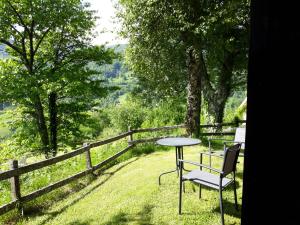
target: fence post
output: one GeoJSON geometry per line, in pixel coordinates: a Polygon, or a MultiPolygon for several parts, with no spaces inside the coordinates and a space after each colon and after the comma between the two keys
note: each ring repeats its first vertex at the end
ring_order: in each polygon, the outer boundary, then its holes
{"type": "Polygon", "coordinates": [[[92,165],[90,153],[90,147],[88,143],[84,143],[83,146],[84,147],[88,147],[87,151],[85,152],[86,156],[86,169],[92,169],[92,165]]]}
{"type": "MultiPolygon", "coordinates": [[[[128,141],[129,143],[133,141],[133,136],[132,132],[129,136],[128,141]]],[[[131,128],[132,127],[128,126],[128,132],[131,132],[131,128]]]]}
{"type": "MultiPolygon", "coordinates": [[[[19,175],[17,175],[10,178],[11,189],[11,193],[12,199],[13,201],[18,200],[17,207],[21,212],[22,216],[23,215],[23,211],[22,207],[21,198],[20,186],[19,175]]],[[[10,168],[11,170],[18,169],[18,160],[12,160],[10,163],[10,168]]]]}

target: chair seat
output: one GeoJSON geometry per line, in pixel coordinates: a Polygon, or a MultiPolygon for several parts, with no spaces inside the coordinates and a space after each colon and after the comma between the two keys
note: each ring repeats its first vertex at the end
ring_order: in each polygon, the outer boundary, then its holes
{"type": "MultiPolygon", "coordinates": [[[[220,175],[218,175],[207,172],[200,170],[192,170],[192,171],[182,176],[183,180],[189,180],[194,182],[200,184],[216,189],[220,189],[219,188],[220,175]]],[[[227,178],[223,178],[222,181],[222,189],[232,183],[232,180],[227,178]]]]}
{"type": "MultiPolygon", "coordinates": [[[[211,153],[213,156],[213,154],[221,156],[224,156],[224,150],[220,150],[216,151],[212,151],[211,153]]],[[[240,152],[239,155],[240,157],[244,157],[244,153],[240,152]]]]}

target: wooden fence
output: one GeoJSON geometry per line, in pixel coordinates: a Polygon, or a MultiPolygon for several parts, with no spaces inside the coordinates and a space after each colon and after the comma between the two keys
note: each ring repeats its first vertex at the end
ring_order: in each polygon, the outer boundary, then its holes
{"type": "MultiPolygon", "coordinates": [[[[169,130],[181,128],[186,128],[186,125],[182,124],[182,125],[169,126],[154,128],[148,128],[132,130],[129,129],[129,131],[132,131],[131,137],[128,143],[133,144],[137,144],[149,142],[153,142],[159,139],[166,137],[167,136],[162,136],[158,137],[150,138],[145,139],[133,140],[133,134],[135,133],[148,132],[152,132],[164,130],[169,130]]],[[[222,127],[237,127],[241,124],[247,123],[246,122],[246,120],[238,120],[235,122],[218,124],[214,124],[202,125],[199,127],[203,130],[207,129],[208,128],[214,128],[216,129],[222,127]]],[[[201,136],[234,136],[236,132],[205,132],[201,131],[201,136]]],[[[188,135],[184,135],[182,136],[186,136],[188,135]]]]}
{"type": "MultiPolygon", "coordinates": [[[[5,171],[0,173],[0,181],[10,179],[12,201],[7,204],[0,206],[0,215],[9,211],[15,208],[22,208],[22,204],[54,190],[68,184],[73,181],[89,174],[96,170],[101,168],[125,153],[136,145],[141,143],[152,142],[163,137],[158,137],[146,139],[133,140],[133,134],[138,133],[171,130],[187,127],[184,125],[177,125],[175,126],[168,126],[156,128],[151,128],[130,130],[127,132],[105,140],[89,143],[85,143],[82,147],[68,153],[45,160],[20,167],[17,160],[12,160],[10,163],[10,170],[5,171]],[[74,157],[81,154],[85,154],[86,166],[85,170],[69,177],[35,191],[23,196],[20,190],[20,183],[19,179],[22,174],[28,173],[63,161],[74,157]],[[114,155],[95,165],[92,165],[90,150],[93,148],[101,146],[110,143],[128,137],[128,146],[114,155]]],[[[224,124],[202,125],[202,128],[218,127],[223,126],[238,126],[237,123],[228,123],[224,124]]],[[[234,133],[229,132],[227,133],[202,133],[203,136],[214,135],[234,135],[234,133]]],[[[238,123],[245,123],[247,121],[239,121],[238,123]]]]}

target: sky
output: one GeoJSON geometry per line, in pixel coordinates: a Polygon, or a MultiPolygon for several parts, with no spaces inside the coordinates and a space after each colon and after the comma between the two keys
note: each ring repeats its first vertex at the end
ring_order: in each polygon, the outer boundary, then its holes
{"type": "Polygon", "coordinates": [[[96,23],[96,32],[98,33],[96,38],[94,39],[93,43],[96,44],[109,44],[107,45],[120,44],[127,43],[127,40],[120,38],[117,34],[117,30],[120,30],[120,24],[116,23],[116,19],[114,19],[114,18],[116,14],[116,10],[114,7],[115,2],[116,4],[116,0],[85,0],[85,1],[90,3],[91,5],[91,9],[95,10],[97,11],[96,15],[101,18],[99,18],[96,23]],[[100,32],[102,31],[103,33],[100,32]]]}

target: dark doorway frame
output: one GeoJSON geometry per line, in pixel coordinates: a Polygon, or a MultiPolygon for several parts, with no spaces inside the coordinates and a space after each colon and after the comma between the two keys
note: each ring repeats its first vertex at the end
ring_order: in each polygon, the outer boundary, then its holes
{"type": "Polygon", "coordinates": [[[299,211],[297,205],[299,197],[299,187],[295,182],[299,177],[300,164],[298,127],[300,114],[299,109],[299,98],[300,82],[297,81],[300,74],[300,50],[299,46],[300,40],[300,14],[296,5],[297,1],[251,0],[251,30],[248,75],[246,143],[244,169],[242,216],[241,225],[256,225],[260,224],[281,225],[293,225],[300,224],[299,211]]]}

